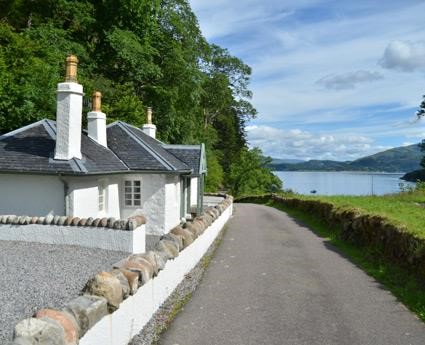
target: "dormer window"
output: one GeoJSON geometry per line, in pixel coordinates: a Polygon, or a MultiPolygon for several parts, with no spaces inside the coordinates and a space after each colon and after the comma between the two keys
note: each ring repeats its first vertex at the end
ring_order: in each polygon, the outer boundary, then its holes
{"type": "Polygon", "coordinates": [[[125,206],[133,207],[137,207],[141,206],[141,180],[125,180],[125,189],[124,194],[125,202],[125,206]]]}

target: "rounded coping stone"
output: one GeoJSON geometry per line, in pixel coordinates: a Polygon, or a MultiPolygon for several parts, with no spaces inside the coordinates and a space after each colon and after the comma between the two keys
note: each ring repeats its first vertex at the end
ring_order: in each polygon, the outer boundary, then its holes
{"type": "Polygon", "coordinates": [[[94,295],[106,298],[108,304],[108,308],[110,312],[115,311],[123,300],[122,296],[123,294],[121,284],[118,279],[108,272],[100,272],[94,277],[88,281],[84,289],[84,292],[94,295]]]}
{"type": "Polygon", "coordinates": [[[54,218],[54,216],[52,215],[47,215],[44,220],[43,224],[46,225],[50,225],[52,222],[54,218]]]}
{"type": "Polygon", "coordinates": [[[107,227],[108,223],[108,218],[104,217],[105,218],[101,218],[100,223],[99,221],[98,227],[107,227]]]}
{"type": "Polygon", "coordinates": [[[139,274],[139,280],[141,284],[142,285],[147,283],[153,276],[153,267],[148,262],[144,262],[132,260],[127,260],[122,263],[121,269],[122,268],[127,269],[131,271],[136,272],[139,274]]]}
{"type": "Polygon", "coordinates": [[[116,220],[113,224],[113,227],[111,228],[118,230],[121,228],[121,223],[120,223],[121,221],[120,220],[116,220]]]}
{"type": "Polygon", "coordinates": [[[89,217],[88,219],[87,217],[86,225],[87,227],[91,227],[94,221],[94,218],[93,217],[89,217]]]}
{"type": "Polygon", "coordinates": [[[163,235],[161,239],[167,240],[173,242],[179,251],[181,251],[183,248],[183,241],[182,237],[176,235],[172,233],[167,233],[169,234],[163,235]]]}
{"type": "Polygon", "coordinates": [[[73,217],[73,218],[70,225],[73,226],[77,226],[80,220],[80,218],[78,217],[73,217]]]}
{"type": "Polygon", "coordinates": [[[79,223],[78,221],[78,226],[86,226],[87,220],[86,218],[81,218],[83,219],[80,219],[79,223]]]}
{"type": "Polygon", "coordinates": [[[133,219],[129,219],[127,225],[128,230],[132,231],[136,229],[137,229],[138,225],[137,226],[137,221],[133,219]]]}
{"type": "Polygon", "coordinates": [[[43,224],[44,222],[44,218],[46,217],[38,217],[37,224],[43,224]]]}
{"type": "Polygon", "coordinates": [[[131,262],[135,262],[148,265],[149,270],[153,271],[152,272],[152,276],[155,275],[158,270],[157,271],[157,266],[155,260],[156,259],[149,258],[144,254],[133,254],[128,257],[127,256],[127,261],[131,262]]]}
{"type": "Polygon", "coordinates": [[[129,220],[135,220],[137,224],[137,227],[142,225],[145,224],[146,224],[146,218],[142,215],[137,215],[135,216],[129,217],[129,220]]]}
{"type": "Polygon", "coordinates": [[[66,304],[64,310],[72,314],[75,318],[80,328],[80,337],[81,337],[100,320],[105,316],[108,315],[107,300],[103,297],[91,295],[84,295],[76,298],[72,300],[66,304]]]}
{"type": "Polygon", "coordinates": [[[74,218],[70,216],[68,216],[64,224],[64,225],[69,226],[71,226],[72,222],[74,218]]]}
{"type": "Polygon", "coordinates": [[[113,228],[114,226],[114,224],[116,220],[116,218],[112,217],[111,217],[107,219],[107,225],[105,225],[109,228],[113,228]]]}
{"type": "Polygon", "coordinates": [[[8,215],[4,215],[0,217],[0,223],[3,224],[7,224],[7,220],[9,216],[8,215]]]}
{"type": "Polygon", "coordinates": [[[120,225],[119,229],[124,230],[126,230],[127,226],[127,221],[125,220],[120,220],[120,224],[119,227],[120,225]]]}
{"type": "Polygon", "coordinates": [[[101,222],[101,219],[99,218],[97,218],[93,220],[92,227],[98,227],[100,222],[101,222]]]}
{"type": "Polygon", "coordinates": [[[15,326],[15,330],[14,334],[15,338],[23,337],[24,338],[31,338],[36,337],[38,344],[61,345],[66,345],[64,337],[65,337],[64,329],[55,321],[48,319],[44,319],[31,318],[22,320],[15,326]]]}
{"type": "Polygon", "coordinates": [[[57,225],[58,225],[59,221],[61,217],[57,215],[55,216],[54,217],[54,218],[52,222],[52,224],[57,225]]]}
{"type": "Polygon", "coordinates": [[[129,260],[132,260],[134,257],[136,260],[140,258],[140,259],[145,260],[151,264],[154,272],[154,276],[156,276],[158,273],[160,268],[158,267],[157,256],[153,251],[148,251],[147,253],[139,254],[133,254],[128,257],[129,260]]]}
{"type": "Polygon", "coordinates": [[[61,216],[59,219],[58,224],[59,226],[63,226],[65,223],[67,219],[67,217],[65,216],[61,216]]]}
{"type": "Polygon", "coordinates": [[[119,269],[126,278],[128,282],[130,290],[130,294],[133,295],[137,292],[138,288],[139,279],[139,275],[138,272],[134,272],[130,270],[122,268],[119,268],[119,269]]]}
{"type": "Polygon", "coordinates": [[[161,251],[167,254],[167,256],[169,259],[173,259],[178,256],[179,252],[177,247],[174,242],[168,241],[170,240],[165,240],[163,239],[158,242],[155,249],[159,251],[161,251]]]}
{"type": "Polygon", "coordinates": [[[185,248],[194,242],[194,235],[188,230],[181,227],[177,227],[173,229],[172,228],[171,233],[172,233],[179,236],[182,236],[183,242],[183,247],[185,248]]]}
{"type": "Polygon", "coordinates": [[[124,274],[118,269],[112,269],[109,273],[118,279],[121,285],[123,294],[123,299],[126,299],[130,294],[130,287],[129,282],[124,274]]]}
{"type": "Polygon", "coordinates": [[[65,311],[61,311],[50,309],[40,309],[34,316],[35,318],[40,319],[45,319],[45,318],[53,320],[57,322],[61,325],[64,330],[64,337],[66,345],[77,345],[78,343],[80,333],[79,326],[76,320],[73,315],[65,311]]]}

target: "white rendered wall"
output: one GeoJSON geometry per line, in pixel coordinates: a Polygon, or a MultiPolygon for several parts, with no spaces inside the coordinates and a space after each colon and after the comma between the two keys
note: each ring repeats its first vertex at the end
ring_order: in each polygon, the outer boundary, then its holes
{"type": "Polygon", "coordinates": [[[120,218],[119,197],[119,177],[99,176],[101,177],[76,177],[67,179],[69,188],[68,191],[69,198],[68,199],[68,215],[76,217],[85,218],[109,217],[120,218]],[[105,198],[105,211],[99,211],[99,185],[104,184],[106,193],[105,198]]]}
{"type": "Polygon", "coordinates": [[[166,230],[168,231],[171,229],[166,229],[165,218],[165,194],[166,176],[163,174],[129,174],[121,177],[120,186],[121,214],[123,218],[127,218],[136,212],[139,212],[147,218],[146,230],[148,234],[160,235],[164,234],[166,230]],[[133,207],[125,206],[124,201],[124,182],[126,179],[141,180],[141,207],[133,207]]]}
{"type": "Polygon", "coordinates": [[[57,176],[40,176],[36,175],[6,174],[0,174],[0,214],[5,215],[9,214],[35,216],[44,216],[49,214],[60,215],[65,215],[65,196],[64,185],[57,176]]]}
{"type": "Polygon", "coordinates": [[[214,241],[221,230],[232,214],[232,206],[230,206],[223,213],[212,225],[189,246],[180,252],[179,256],[173,260],[168,260],[163,270],[159,272],[158,276],[148,282],[139,289],[135,295],[129,297],[120,304],[118,310],[104,317],[89,330],[80,340],[80,345],[127,345],[132,338],[141,331],[149,321],[153,315],[172,293],[180,282],[184,279],[186,274],[192,270],[200,260],[214,241]]]}
{"type": "Polygon", "coordinates": [[[197,177],[193,177],[192,179],[191,177],[191,186],[190,191],[191,189],[191,195],[190,199],[191,203],[191,206],[195,206],[197,205],[198,187],[198,179],[197,177]]]}
{"type": "Polygon", "coordinates": [[[180,176],[170,175],[166,176],[165,195],[165,232],[168,233],[171,229],[180,224],[181,218],[181,193],[180,176]]]}
{"type": "Polygon", "coordinates": [[[81,159],[81,137],[82,115],[83,89],[82,85],[74,82],[65,82],[57,84],[57,105],[56,124],[57,128],[55,154],[55,159],[64,160],[68,160],[74,157],[81,159]]]}
{"type": "Polygon", "coordinates": [[[9,241],[15,241],[34,242],[61,245],[76,245],[84,247],[95,248],[118,251],[124,251],[130,253],[145,253],[145,224],[132,231],[120,230],[105,228],[84,227],[74,226],[41,225],[37,224],[23,225],[0,224],[0,240],[9,241]]]}

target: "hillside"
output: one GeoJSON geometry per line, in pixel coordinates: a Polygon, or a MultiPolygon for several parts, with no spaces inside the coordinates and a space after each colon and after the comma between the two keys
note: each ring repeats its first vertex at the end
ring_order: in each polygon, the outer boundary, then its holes
{"type": "Polygon", "coordinates": [[[416,170],[420,168],[419,163],[423,155],[418,145],[414,144],[409,146],[399,147],[381,152],[352,161],[345,161],[345,162],[326,160],[312,160],[305,162],[293,164],[289,163],[272,163],[271,165],[274,170],[281,171],[369,171],[392,172],[406,172],[416,170]]]}

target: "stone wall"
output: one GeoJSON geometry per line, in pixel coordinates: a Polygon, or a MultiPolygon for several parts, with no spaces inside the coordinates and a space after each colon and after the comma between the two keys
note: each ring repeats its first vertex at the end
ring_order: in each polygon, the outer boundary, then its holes
{"type": "Polygon", "coordinates": [[[140,253],[145,251],[145,227],[146,219],[142,216],[138,216],[132,217],[126,220],[121,220],[113,218],[84,218],[60,216],[34,217],[24,216],[6,215],[0,217],[0,240],[34,242],[51,244],[78,245],[84,247],[97,248],[120,251],[125,251],[131,253],[140,253]]]}
{"type": "Polygon", "coordinates": [[[17,345],[38,344],[73,345],[126,345],[149,321],[155,312],[202,257],[232,214],[232,197],[228,196],[219,205],[206,209],[203,215],[196,218],[192,221],[176,227],[160,239],[154,250],[143,254],[133,254],[119,262],[108,272],[101,272],[88,281],[81,295],[68,303],[63,310],[43,309],[35,313],[32,318],[23,320],[15,326],[15,338],[11,344],[17,345]]]}
{"type": "Polygon", "coordinates": [[[382,255],[386,259],[401,266],[418,275],[421,279],[425,278],[425,240],[407,231],[405,226],[397,224],[382,216],[369,214],[365,211],[353,208],[347,208],[339,207],[331,203],[318,200],[311,200],[289,197],[283,197],[273,194],[268,195],[245,197],[238,199],[238,202],[245,202],[262,203],[273,202],[279,205],[304,212],[319,218],[330,226],[337,228],[340,238],[355,244],[361,247],[370,246],[376,248],[382,255]]]}

